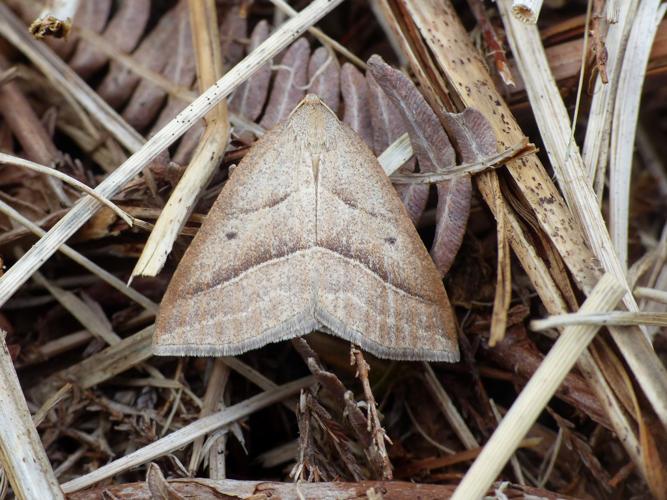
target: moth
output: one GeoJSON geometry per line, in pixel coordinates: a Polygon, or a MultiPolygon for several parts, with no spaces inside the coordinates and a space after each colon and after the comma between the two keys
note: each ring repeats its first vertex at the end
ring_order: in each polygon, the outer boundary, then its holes
{"type": "Polygon", "coordinates": [[[396,192],[370,148],[315,95],[307,95],[288,117],[256,142],[230,176],[177,269],[163,299],[156,324],[153,351],[159,355],[229,356],[319,330],[344,338],[378,357],[402,360],[457,361],[459,357],[455,319],[440,276],[396,192]]]}

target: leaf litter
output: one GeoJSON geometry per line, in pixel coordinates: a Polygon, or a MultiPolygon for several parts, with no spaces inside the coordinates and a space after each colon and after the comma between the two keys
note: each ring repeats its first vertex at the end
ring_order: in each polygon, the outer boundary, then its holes
{"type": "MultiPolygon", "coordinates": [[[[383,486],[386,499],[414,489],[406,480],[419,483],[432,498],[448,497],[480,450],[466,447],[443,414],[416,363],[391,362],[358,352],[351,367],[349,345],[317,333],[294,343],[272,345],[225,364],[230,371],[217,410],[312,373],[317,383],[275,405],[248,415],[239,428],[247,450],[236,439],[215,439],[226,458],[220,463],[209,451],[187,478],[191,446],[152,459],[149,468],[124,470],[113,477],[115,483],[169,497],[216,488],[246,499],[250,485],[233,479],[274,480],[268,490],[289,498],[292,479],[308,483],[346,481],[351,485],[393,477],[399,481],[383,486]],[[278,454],[272,466],[265,469],[255,458],[272,451],[278,454]],[[216,487],[195,478],[215,477],[216,487]]],[[[59,482],[68,483],[198,420],[216,361],[203,358],[164,360],[150,356],[152,313],[58,255],[46,262],[41,276],[18,289],[0,313],[30,411],[34,412],[62,387],[70,387],[45,408],[45,417],[38,427],[44,449],[59,482]],[[90,334],[117,335],[121,342],[107,347],[90,334]]],[[[464,359],[459,365],[434,364],[433,371],[476,441],[484,444],[497,424],[489,405],[490,397],[504,413],[543,360],[553,342],[554,332],[532,333],[525,328],[529,319],[556,313],[553,304],[573,308],[582,280],[573,255],[551,230],[561,222],[537,210],[532,197],[517,196],[514,181],[498,168],[497,204],[490,202],[481,174],[462,174],[446,182],[396,184],[397,191],[430,250],[457,309],[464,359]],[[511,287],[505,301],[505,338],[490,346],[500,237],[520,256],[501,286],[511,287]],[[527,269],[522,251],[545,260],[527,269]],[[559,290],[558,296],[545,297],[544,289],[559,290]]],[[[444,172],[458,165],[481,161],[512,145],[491,123],[497,118],[483,113],[487,108],[444,109],[433,101],[440,83],[414,41],[418,33],[408,13],[417,4],[388,1],[392,15],[345,2],[337,13],[348,21],[346,29],[325,18],[322,29],[369,60],[367,72],[310,36],[301,38],[236,88],[229,109],[258,128],[236,133],[208,187],[201,193],[160,278],[135,280],[132,286],[157,303],[183,251],[234,166],[260,133],[285,119],[306,93],[315,93],[379,155],[406,132],[415,154],[398,169],[401,175],[444,172]],[[420,63],[422,72],[397,68],[400,60],[420,63]],[[397,30],[399,39],[383,34],[385,28],[397,30]]],[[[613,387],[641,451],[636,455],[618,437],[619,417],[579,370],[570,372],[516,454],[518,466],[505,469],[494,487],[508,496],[535,494],[547,498],[607,498],[651,493],[661,498],[664,430],[650,402],[635,395],[645,389],[612,348],[596,346],[591,357],[613,387]]],[[[121,2],[81,2],[70,39],[45,41],[139,133],[153,136],[188,102],[83,40],[76,29],[90,30],[151,72],[194,94],[196,75],[186,2],[121,2]]],[[[2,88],[17,97],[7,100],[0,137],[4,152],[48,165],[94,187],[106,176],[110,151],[124,152],[113,139],[96,140],[98,149],[84,149],[71,124],[76,112],[68,101],[55,106],[57,92],[46,83],[49,95],[41,95],[18,76],[2,88]]],[[[71,242],[73,248],[119,278],[126,279],[146,237],[107,210],[71,242]]],[[[53,180],[3,167],[1,200],[47,230],[80,195],[53,180]]],[[[153,171],[158,197],[142,177],[132,182],[112,202],[151,223],[198,144],[203,126],[194,125],[153,171]]],[[[272,33],[273,8],[244,2],[218,2],[221,59],[228,70],[272,33]]],[[[507,82],[517,77],[512,52],[502,53],[503,35],[493,10],[478,0],[469,0],[469,8],[481,26],[492,73],[507,82]]],[[[631,220],[630,229],[640,236],[630,246],[630,263],[651,258],[654,270],[664,268],[664,259],[652,251],[664,221],[660,197],[644,194],[649,214],[631,220]]],[[[569,42],[580,42],[586,28],[559,22],[554,6],[543,9],[541,18],[550,33],[561,33],[549,50],[554,54],[569,42]]],[[[36,240],[3,214],[2,257],[6,266],[15,263],[14,250],[36,240]]],[[[525,94],[505,93],[527,134],[538,139],[529,117],[525,117],[525,94]]],[[[646,89],[639,121],[653,119],[661,106],[659,91],[646,89]]],[[[74,498],[124,494],[111,485],[76,494],[74,498]]],[[[665,175],[652,164],[636,161],[637,175],[665,175]]],[[[37,13],[8,1],[28,25],[37,13]]],[[[652,286],[657,281],[640,272],[636,284],[652,286]]],[[[655,331],[655,348],[662,354],[662,330],[655,331]]],[[[20,62],[8,51],[4,71],[20,62]]],[[[596,55],[605,42],[595,30],[596,55]]],[[[548,186],[545,204],[555,190],[548,186]]],[[[653,51],[662,47],[659,34],[653,51]]],[[[595,343],[610,342],[605,334],[595,343]]],[[[511,264],[506,254],[503,269],[511,264]]]]}

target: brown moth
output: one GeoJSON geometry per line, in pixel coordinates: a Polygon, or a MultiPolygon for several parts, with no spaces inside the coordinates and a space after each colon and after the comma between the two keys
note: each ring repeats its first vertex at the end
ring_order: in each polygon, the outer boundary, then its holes
{"type": "Polygon", "coordinates": [[[455,361],[459,359],[455,319],[439,274],[398,196],[370,148],[315,95],[308,95],[285,120],[257,141],[231,175],[177,269],[163,299],[156,325],[153,351],[160,355],[233,356],[269,343],[304,335],[317,328],[350,341],[378,357],[408,360],[455,361]]]}

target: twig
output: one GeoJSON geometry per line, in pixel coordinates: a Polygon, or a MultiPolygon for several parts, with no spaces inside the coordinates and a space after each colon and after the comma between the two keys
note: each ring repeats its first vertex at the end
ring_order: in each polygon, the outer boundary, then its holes
{"type": "Polygon", "coordinates": [[[428,388],[435,398],[437,404],[445,416],[452,429],[466,449],[471,450],[480,446],[470,430],[435,374],[429,363],[423,363],[425,380],[428,388]]]}
{"type": "Polygon", "coordinates": [[[606,2],[607,13],[609,18],[609,9],[618,7],[619,11],[615,13],[617,22],[609,24],[606,39],[606,50],[608,54],[606,69],[608,83],[601,81],[605,73],[600,73],[595,83],[589,116],[583,148],[582,155],[589,183],[595,188],[595,192],[600,196],[604,187],[605,174],[609,153],[610,129],[613,121],[612,115],[617,94],[618,82],[625,48],[636,9],[639,4],[639,0],[625,0],[612,7],[612,2],[606,2]]]}
{"type": "Polygon", "coordinates": [[[283,385],[275,390],[263,392],[248,399],[192,423],[136,451],[99,468],[91,473],[63,484],[62,488],[65,493],[71,493],[90,486],[102,480],[176,450],[190,443],[197,438],[246,417],[259,410],[293,395],[314,383],[314,377],[308,376],[283,385]]]}
{"type": "Polygon", "coordinates": [[[647,299],[664,304],[667,304],[667,291],[660,290],[652,288],[642,287],[637,287],[634,291],[634,295],[638,298],[647,299]]]}
{"type": "Polygon", "coordinates": [[[507,57],[505,51],[494,27],[491,23],[487,15],[485,5],[483,0],[468,0],[468,4],[476,20],[483,37],[487,52],[487,56],[492,56],[496,70],[502,79],[505,85],[512,86],[516,86],[507,61],[507,57]]]}
{"type": "Polygon", "coordinates": [[[609,311],[611,312],[594,312],[583,314],[579,313],[561,314],[538,320],[534,320],[530,322],[530,328],[535,331],[541,331],[553,328],[574,325],[621,326],[640,325],[667,326],[667,313],[650,312],[609,311]]]}
{"type": "Polygon", "coordinates": [[[101,203],[109,208],[128,224],[131,228],[134,224],[135,218],[128,214],[108,199],[100,195],[87,185],[72,177],[51,167],[46,166],[24,159],[0,152],[0,164],[19,166],[36,172],[54,177],[93,197],[101,203]]]}
{"type": "MultiPolygon", "coordinates": [[[[344,0],[315,0],[295,17],[288,21],[254,51],[222,77],[215,85],[210,88],[155,135],[143,146],[96,187],[97,193],[108,198],[114,195],[167,147],[175,141],[188,129],[265,63],[317,21],[340,4],[344,0]]],[[[0,305],[4,304],[30,276],[44,262],[99,209],[99,203],[91,197],[85,197],[78,203],[42,238],[17,262],[0,279],[0,305]]],[[[11,36],[2,29],[8,17],[13,15],[5,5],[0,3],[0,34],[11,36]]]]}
{"type": "Polygon", "coordinates": [[[392,466],[385,445],[385,440],[391,443],[380,421],[377,409],[377,405],[370,384],[368,373],[370,368],[361,351],[356,346],[352,345],[350,353],[351,357],[351,364],[357,366],[357,377],[361,380],[364,393],[366,399],[368,414],[367,418],[369,429],[372,431],[373,441],[382,464],[382,479],[387,480],[393,480],[392,466]]]}
{"type": "MultiPolygon", "coordinates": [[[[577,326],[566,328],[552,347],[545,359],[514,403],[465,476],[453,495],[452,500],[464,500],[481,498],[505,465],[569,371],[594,337],[599,327],[595,326],[577,326]]],[[[579,310],[585,313],[596,310],[613,308],[625,293],[625,287],[611,274],[605,274],[579,310]]]]}
{"type": "MultiPolygon", "coordinates": [[[[64,244],[58,248],[64,254],[120,292],[136,302],[149,311],[155,313],[159,306],[139,292],[126,285],[124,282],[66,244],[64,244]]],[[[40,238],[47,233],[37,225],[25,217],[19,212],[0,199],[0,212],[24,226],[40,238]]]]}
{"type": "MultiPolygon", "coordinates": [[[[390,178],[394,184],[409,184],[413,183],[426,184],[435,183],[451,179],[463,175],[470,175],[482,173],[486,171],[502,167],[506,161],[520,158],[525,155],[536,153],[536,148],[525,140],[505,150],[490,157],[474,162],[455,165],[447,168],[445,172],[442,170],[430,173],[392,174],[390,178]]],[[[394,143],[383,153],[379,159],[384,156],[389,149],[394,147],[394,143]]]]}
{"type": "Polygon", "coordinates": [[[532,24],[536,24],[542,6],[543,0],[513,0],[511,11],[514,16],[523,23],[532,24]]]}
{"type": "Polygon", "coordinates": [[[34,399],[43,400],[60,385],[67,381],[71,381],[81,388],[88,388],[107,380],[120,373],[143,362],[152,356],[151,346],[154,324],[138,332],[80,362],[50,376],[33,389],[34,399]]]}
{"type": "MultiPolygon", "coordinates": [[[[232,498],[255,499],[267,498],[272,499],[317,500],[333,498],[337,500],[374,500],[385,499],[402,500],[411,499],[432,500],[449,498],[454,488],[451,484],[432,484],[403,481],[366,481],[344,482],[340,481],[324,482],[302,482],[246,481],[232,479],[213,481],[205,479],[182,478],[168,480],[169,495],[161,498],[205,498],[215,494],[232,498]]],[[[110,498],[156,498],[146,481],[102,486],[70,495],[71,500],[97,500],[106,494],[110,498]]],[[[577,500],[572,496],[554,493],[534,487],[514,485],[507,482],[496,482],[488,493],[493,498],[508,498],[577,500]],[[494,496],[494,489],[503,489],[502,496],[494,496]]]]}
{"type": "MultiPolygon", "coordinates": [[[[324,45],[329,47],[338,52],[361,69],[366,70],[366,63],[347,49],[347,48],[335,40],[331,38],[323,32],[317,28],[312,27],[307,30],[310,33],[324,45]]],[[[297,15],[297,13],[285,0],[269,0],[279,9],[291,16],[297,15]]]]}
{"type": "Polygon", "coordinates": [[[3,466],[15,494],[19,499],[26,500],[35,498],[46,499],[60,499],[64,498],[32,420],[27,406],[4,339],[5,332],[0,330],[0,406],[2,410],[0,414],[0,462],[3,466]]]}

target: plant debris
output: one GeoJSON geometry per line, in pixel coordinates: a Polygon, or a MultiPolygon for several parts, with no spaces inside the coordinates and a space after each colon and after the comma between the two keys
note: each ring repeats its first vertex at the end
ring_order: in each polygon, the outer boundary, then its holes
{"type": "MultiPolygon", "coordinates": [[[[666,7],[658,1],[383,0],[362,1],[142,0],[7,0],[0,5],[0,268],[0,362],[1,446],[0,498],[349,498],[667,498],[667,377],[666,162],[663,78],[667,51],[666,7]],[[154,357],[152,339],[160,303],[178,265],[230,175],[259,138],[286,119],[306,94],[315,94],[366,142],[385,170],[438,270],[454,308],[461,358],[456,364],[382,360],[326,332],[268,345],[235,357],[154,357]],[[532,25],[513,14],[515,8],[529,13],[532,25]]],[[[248,189],[249,204],[259,195],[248,189]]]]}

